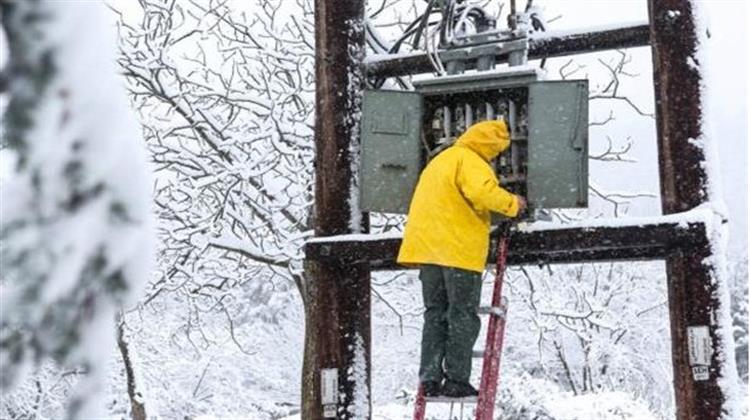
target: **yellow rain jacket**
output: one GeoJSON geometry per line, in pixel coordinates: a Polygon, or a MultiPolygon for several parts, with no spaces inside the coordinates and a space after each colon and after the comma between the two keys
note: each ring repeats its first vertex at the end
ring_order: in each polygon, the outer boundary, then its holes
{"type": "Polygon", "coordinates": [[[501,121],[483,121],[472,126],[459,138],[457,142],[434,158],[422,172],[411,202],[403,240],[397,260],[402,265],[431,264],[464,269],[481,273],[485,268],[489,245],[490,212],[497,212],[509,217],[516,217],[520,206],[516,196],[501,188],[489,162],[508,147],[510,143],[507,125],[501,121]]]}

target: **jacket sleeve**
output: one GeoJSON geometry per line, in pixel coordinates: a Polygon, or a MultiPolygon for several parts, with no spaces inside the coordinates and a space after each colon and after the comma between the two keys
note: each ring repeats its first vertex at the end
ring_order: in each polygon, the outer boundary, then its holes
{"type": "Polygon", "coordinates": [[[475,210],[480,211],[490,211],[499,213],[508,217],[516,217],[519,209],[519,205],[517,197],[513,194],[502,188],[498,184],[498,180],[489,164],[482,160],[477,162],[472,162],[464,159],[458,167],[458,171],[456,179],[457,185],[462,195],[471,203],[475,210]]]}

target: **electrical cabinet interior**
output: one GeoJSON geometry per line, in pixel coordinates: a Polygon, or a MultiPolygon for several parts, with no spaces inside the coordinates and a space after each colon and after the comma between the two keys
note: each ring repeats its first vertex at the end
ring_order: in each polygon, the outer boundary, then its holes
{"type": "Polygon", "coordinates": [[[536,70],[528,69],[492,71],[446,76],[413,82],[416,92],[367,90],[363,105],[361,203],[362,210],[405,214],[421,170],[427,161],[454,142],[471,125],[482,120],[503,119],[508,124],[512,146],[495,160],[495,169],[504,188],[527,197],[530,208],[538,209],[586,207],[587,203],[588,179],[588,84],[586,80],[562,81],[538,81],[536,70]]]}
{"type": "Polygon", "coordinates": [[[494,161],[501,184],[510,191],[527,196],[526,186],[528,138],[527,121],[528,85],[537,80],[537,72],[532,69],[498,71],[492,71],[448,76],[414,82],[415,89],[423,95],[424,101],[423,127],[425,131],[425,146],[429,149],[428,157],[432,157],[446,147],[450,146],[470,125],[483,120],[494,119],[504,119],[508,125],[511,138],[511,148],[494,161]]]}

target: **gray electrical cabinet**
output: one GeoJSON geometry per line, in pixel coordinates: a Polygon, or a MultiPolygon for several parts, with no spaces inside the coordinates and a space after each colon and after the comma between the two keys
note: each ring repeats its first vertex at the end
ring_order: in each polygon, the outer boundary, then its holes
{"type": "Polygon", "coordinates": [[[538,81],[535,71],[490,72],[443,77],[414,82],[415,91],[366,90],[364,94],[361,133],[362,147],[361,152],[360,207],[364,212],[407,213],[413,192],[426,161],[454,142],[472,124],[485,119],[504,119],[510,128],[511,146],[493,164],[503,187],[514,193],[526,196],[531,209],[576,208],[586,207],[588,203],[588,86],[587,80],[557,81],[538,81]]]}
{"type": "Polygon", "coordinates": [[[410,91],[364,90],[361,125],[361,140],[360,207],[363,211],[395,213],[406,213],[415,187],[423,166],[420,137],[422,120],[422,96],[418,93],[410,91]]]}
{"type": "Polygon", "coordinates": [[[548,81],[530,83],[528,89],[528,152],[527,187],[528,201],[536,208],[567,208],[586,207],[588,194],[588,82],[584,79],[570,81],[548,81]]]}

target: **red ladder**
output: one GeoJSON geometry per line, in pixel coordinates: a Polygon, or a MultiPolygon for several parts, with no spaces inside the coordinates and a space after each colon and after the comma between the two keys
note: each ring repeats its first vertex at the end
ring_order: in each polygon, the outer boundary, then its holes
{"type": "Polygon", "coordinates": [[[503,345],[503,341],[507,308],[507,303],[502,297],[502,287],[509,242],[507,229],[499,239],[496,266],[496,273],[491,304],[489,308],[480,308],[479,314],[489,314],[489,322],[485,346],[485,351],[481,353],[483,358],[483,365],[478,398],[469,397],[465,398],[425,397],[422,386],[419,386],[415,402],[414,420],[424,420],[427,402],[461,403],[477,403],[476,420],[492,420],[499,377],[500,362],[503,345]]]}

